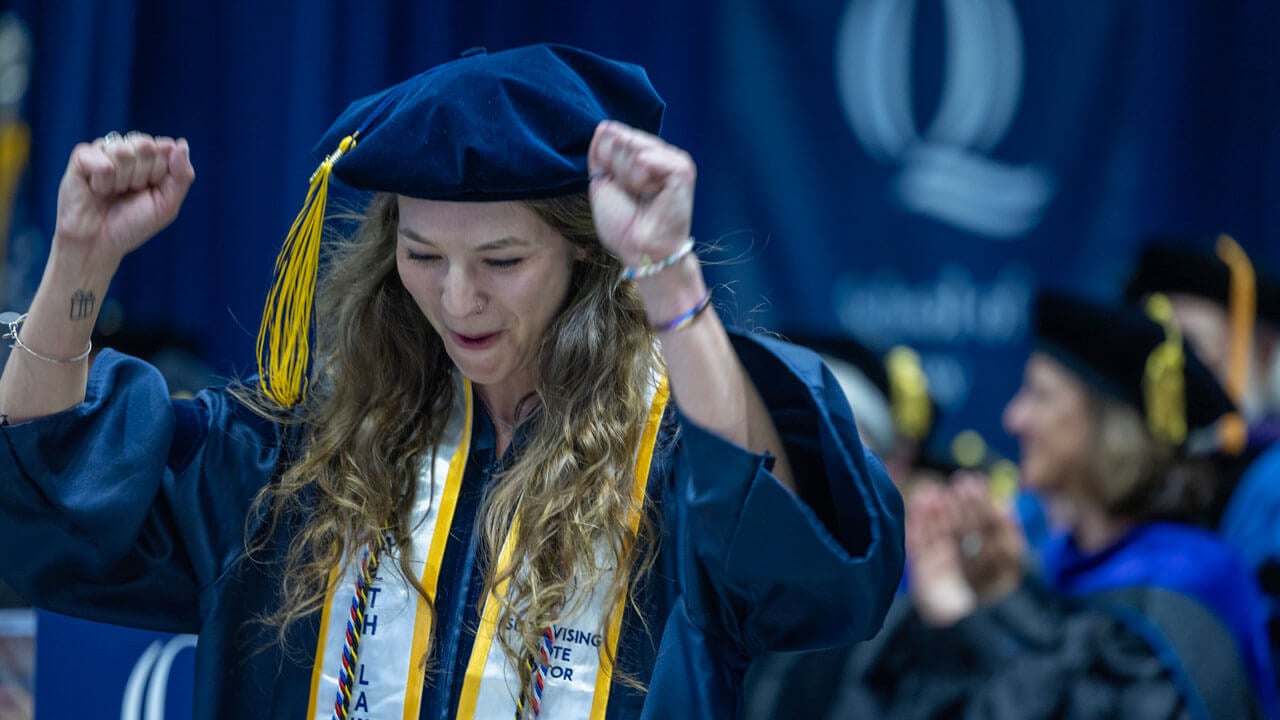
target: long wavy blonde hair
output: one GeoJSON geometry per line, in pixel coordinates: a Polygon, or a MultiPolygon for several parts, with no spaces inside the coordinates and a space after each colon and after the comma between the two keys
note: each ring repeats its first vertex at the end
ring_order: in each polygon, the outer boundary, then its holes
{"type": "MultiPolygon", "coordinates": [[[[541,218],[584,252],[573,268],[568,295],[537,349],[537,383],[523,423],[531,425],[517,457],[491,482],[480,514],[486,598],[505,579],[498,627],[516,627],[514,636],[498,633],[502,646],[527,687],[531,675],[524,658],[535,657],[541,633],[571,611],[579,589],[596,586],[612,571],[605,607],[616,608],[629,593],[630,580],[653,563],[652,519],[642,511],[639,531],[629,529],[635,455],[648,411],[648,397],[661,361],[638,295],[630,285],[617,282],[620,265],[599,243],[585,194],[525,203],[541,218]],[[496,568],[496,558],[516,516],[521,528],[537,529],[514,538],[511,564],[496,568]]],[[[420,467],[440,441],[454,398],[454,369],[441,342],[400,281],[396,266],[397,198],[386,194],[374,196],[355,235],[333,246],[317,296],[316,360],[308,400],[291,418],[302,426],[303,450],[279,480],[260,491],[254,510],[267,512],[269,538],[280,524],[303,517],[285,555],[279,608],[263,620],[276,628],[283,646],[289,627],[320,609],[330,588],[330,571],[384,535],[400,548],[410,544],[409,512],[416,495],[420,467]]],[[[399,574],[430,602],[403,555],[398,556],[399,574]]],[[[263,410],[269,406],[242,390],[241,399],[263,410]]],[[[263,547],[250,540],[250,556],[263,547]]],[[[602,632],[611,618],[601,617],[602,632]]]]}

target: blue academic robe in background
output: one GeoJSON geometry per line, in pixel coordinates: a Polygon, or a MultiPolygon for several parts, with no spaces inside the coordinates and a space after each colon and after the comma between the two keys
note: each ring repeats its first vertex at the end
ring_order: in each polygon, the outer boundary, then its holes
{"type": "MultiPolygon", "coordinates": [[[[1228,500],[1218,529],[1222,536],[1240,552],[1249,566],[1260,576],[1267,599],[1269,616],[1273,633],[1272,638],[1273,652],[1280,643],[1280,442],[1273,440],[1246,469],[1228,500]]],[[[1273,427],[1278,423],[1274,418],[1269,425],[1273,427]]]]}
{"type": "MultiPolygon", "coordinates": [[[[813,713],[829,720],[864,717],[891,720],[933,720],[962,717],[989,720],[1039,720],[1121,718],[1136,720],[1276,719],[1276,699],[1258,589],[1234,550],[1217,536],[1190,525],[1151,521],[1137,526],[1102,552],[1082,552],[1067,534],[1051,539],[1042,550],[1043,572],[1027,576],[1019,588],[950,625],[938,628],[922,621],[909,596],[898,598],[880,635],[838,658],[826,703],[813,713]]],[[[777,701],[775,718],[792,717],[793,704],[777,701]]]]}
{"type": "MultiPolygon", "coordinates": [[[[1188,608],[1201,608],[1226,631],[1243,666],[1263,717],[1280,718],[1270,647],[1265,634],[1266,607],[1261,593],[1250,573],[1233,548],[1216,535],[1193,526],[1169,522],[1151,522],[1137,526],[1103,552],[1083,553],[1068,534],[1058,537],[1046,545],[1041,559],[1047,584],[1068,597],[1103,599],[1109,595],[1124,599],[1110,604],[1123,605],[1136,596],[1122,594],[1139,588],[1147,595],[1137,603],[1150,613],[1153,605],[1168,605],[1172,598],[1188,600],[1168,616],[1176,620],[1162,624],[1158,615],[1153,619],[1161,637],[1154,642],[1168,641],[1177,654],[1177,633],[1193,621],[1188,617],[1188,608]]],[[[1221,666],[1234,661],[1231,657],[1204,658],[1181,652],[1180,663],[1188,673],[1187,681],[1195,683],[1195,663],[1210,662],[1221,666]]],[[[1201,635],[1216,633],[1217,627],[1202,627],[1201,635]]]]}
{"type": "MultiPolygon", "coordinates": [[[[273,644],[275,631],[253,621],[277,602],[279,564],[299,518],[290,518],[270,532],[262,517],[248,517],[252,499],[297,449],[284,429],[250,413],[221,389],[207,390],[191,401],[172,401],[158,372],[141,361],[107,351],[94,362],[85,403],[54,416],[0,430],[0,544],[24,549],[3,566],[4,577],[30,600],[46,609],[105,622],[200,635],[196,661],[195,717],[300,718],[307,712],[320,614],[292,628],[288,652],[273,644]],[[262,562],[244,560],[246,531],[265,546],[262,562]]],[[[657,509],[658,555],[652,570],[637,580],[642,618],[631,606],[625,615],[607,718],[734,718],[742,714],[742,673],[752,658],[766,651],[826,647],[870,637],[878,630],[898,584],[903,561],[901,501],[879,462],[861,447],[847,402],[834,378],[811,352],[768,339],[734,334],[734,345],[777,425],[799,486],[793,495],[770,474],[771,458],[747,452],[683,420],[669,407],[648,481],[648,500],[657,509]],[[617,678],[636,678],[649,687],[644,695],[617,678]]],[[[475,565],[474,522],[456,522],[441,574],[437,652],[447,647],[424,687],[422,718],[452,718],[471,646],[481,588],[475,565]]],[[[473,517],[493,456],[492,428],[479,411],[456,517],[473,517]]]]}

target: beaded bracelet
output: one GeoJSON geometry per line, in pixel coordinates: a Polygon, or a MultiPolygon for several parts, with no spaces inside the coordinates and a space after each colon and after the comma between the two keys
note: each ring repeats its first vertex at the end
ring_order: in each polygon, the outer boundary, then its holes
{"type": "Polygon", "coordinates": [[[711,305],[711,294],[709,289],[703,297],[695,307],[666,323],[660,324],[651,324],[650,329],[656,332],[661,332],[677,330],[681,329],[693,323],[711,305]]]}
{"type": "Polygon", "coordinates": [[[11,311],[0,313],[0,324],[8,325],[8,332],[0,337],[0,339],[8,339],[13,341],[10,347],[23,350],[35,357],[46,362],[57,364],[72,364],[88,358],[92,350],[92,341],[90,340],[85,351],[69,359],[51,358],[37,352],[23,343],[19,336],[19,327],[27,317],[26,313],[19,314],[11,311]]]}
{"type": "Polygon", "coordinates": [[[619,281],[625,281],[653,276],[673,265],[692,252],[694,248],[695,241],[691,236],[684,244],[673,253],[665,258],[655,263],[651,263],[647,257],[642,258],[641,264],[634,267],[624,267],[620,274],[619,281]]]}

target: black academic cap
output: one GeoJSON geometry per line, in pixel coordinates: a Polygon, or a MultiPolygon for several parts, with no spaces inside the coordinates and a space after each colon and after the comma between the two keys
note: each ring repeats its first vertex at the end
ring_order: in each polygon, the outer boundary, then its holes
{"type": "Polygon", "coordinates": [[[1216,236],[1163,233],[1146,236],[1137,262],[1125,288],[1126,300],[1136,303],[1155,293],[1192,295],[1214,301],[1233,313],[1232,286],[1242,280],[1253,287],[1256,300],[1256,317],[1280,326],[1280,281],[1269,273],[1259,271],[1235,242],[1226,236],[1216,236]]]}
{"type": "Polygon", "coordinates": [[[1133,407],[1144,416],[1153,432],[1176,445],[1185,441],[1187,431],[1209,427],[1235,408],[1211,372],[1190,352],[1170,320],[1167,300],[1158,295],[1152,311],[1163,320],[1159,322],[1135,307],[1109,307],[1059,293],[1046,292],[1037,297],[1033,322],[1039,349],[1058,360],[1094,389],[1133,407]]]}

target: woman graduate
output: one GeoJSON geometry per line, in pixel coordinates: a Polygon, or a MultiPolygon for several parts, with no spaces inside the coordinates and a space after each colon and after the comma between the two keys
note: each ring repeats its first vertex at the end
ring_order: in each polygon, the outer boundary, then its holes
{"type": "Polygon", "coordinates": [[[259,341],[261,384],[203,391],[193,402],[171,401],[153,368],[107,351],[88,369],[82,359],[94,312],[66,313],[70,297],[101,298],[121,258],[172,220],[194,175],[185,141],[137,135],[104,138],[75,148],[60,190],[58,224],[44,281],[24,321],[9,326],[15,349],[0,384],[0,410],[8,414],[0,473],[0,542],[33,549],[5,565],[5,578],[42,607],[109,622],[199,634],[195,707],[200,718],[531,718],[738,717],[743,669],[761,651],[853,641],[876,633],[902,570],[901,504],[880,464],[862,449],[841,391],[814,354],[769,339],[727,333],[713,310],[689,233],[695,171],[689,156],[656,137],[664,106],[640,68],[567,47],[545,45],[462,57],[351,105],[319,143],[324,159],[282,255],[259,341]],[[316,298],[315,363],[308,363],[308,326],[329,175],[374,194],[355,237],[331,252],[316,298]]]}
{"type": "Polygon", "coordinates": [[[1035,316],[1037,348],[1027,361],[1022,387],[1006,408],[1003,424],[1020,441],[1022,482],[1045,498],[1050,514],[1067,531],[1043,548],[1040,573],[1027,574],[1026,545],[1013,519],[993,501],[983,479],[969,476],[950,488],[920,488],[908,502],[907,531],[911,602],[895,605],[880,636],[856,651],[831,717],[938,718],[1276,718],[1276,702],[1259,589],[1236,552],[1216,536],[1182,521],[1198,516],[1212,496],[1214,479],[1207,460],[1196,458],[1218,442],[1213,437],[1233,407],[1208,370],[1187,350],[1161,297],[1152,304],[1156,322],[1136,310],[1108,308],[1057,294],[1040,296],[1035,316]]]}

